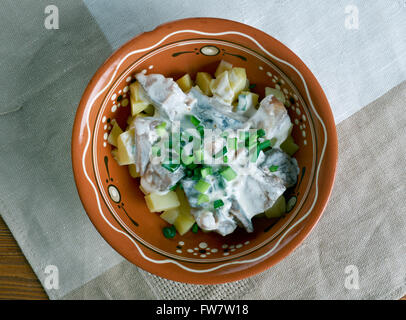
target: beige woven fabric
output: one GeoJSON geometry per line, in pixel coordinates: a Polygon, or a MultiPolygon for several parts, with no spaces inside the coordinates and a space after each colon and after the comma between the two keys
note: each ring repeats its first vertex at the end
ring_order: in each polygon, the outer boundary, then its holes
{"type": "Polygon", "coordinates": [[[406,293],[406,130],[406,81],[348,119],[338,125],[339,157],[336,183],[328,206],[320,222],[303,244],[284,260],[267,271],[251,278],[228,284],[208,286],[187,285],[159,278],[139,269],[128,262],[123,262],[66,296],[65,299],[277,299],[397,299],[406,293]],[[345,284],[356,275],[355,271],[358,275],[358,289],[345,284]]]}

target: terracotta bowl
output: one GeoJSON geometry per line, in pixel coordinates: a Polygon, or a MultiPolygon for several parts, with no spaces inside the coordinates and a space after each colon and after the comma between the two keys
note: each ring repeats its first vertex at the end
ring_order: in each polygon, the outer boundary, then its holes
{"type": "Polygon", "coordinates": [[[192,18],[167,23],[132,39],[113,54],[98,70],[85,90],[76,114],[72,139],[72,156],[74,176],[81,200],[90,219],[107,242],[124,257],[144,270],[165,278],[188,283],[211,284],[235,281],[263,271],[283,259],[301,243],[320,219],[331,192],[335,176],[337,156],[337,137],[332,113],[328,102],[317,80],[301,60],[285,46],[270,36],[252,27],[232,21],[212,18],[192,18]],[[300,149],[295,155],[301,168],[297,186],[287,193],[289,212],[280,219],[254,218],[255,233],[247,233],[243,228],[226,237],[214,233],[192,232],[169,239],[163,237],[162,228],[167,225],[157,214],[149,212],[144,201],[144,196],[139,189],[139,181],[130,177],[127,167],[120,167],[112,157],[111,146],[106,142],[112,119],[116,119],[123,129],[130,111],[128,87],[137,72],[159,73],[176,79],[188,72],[193,76],[199,71],[213,72],[221,59],[246,69],[248,77],[256,86],[254,90],[263,98],[265,86],[281,88],[288,102],[288,111],[294,125],[293,136],[300,149]]]}

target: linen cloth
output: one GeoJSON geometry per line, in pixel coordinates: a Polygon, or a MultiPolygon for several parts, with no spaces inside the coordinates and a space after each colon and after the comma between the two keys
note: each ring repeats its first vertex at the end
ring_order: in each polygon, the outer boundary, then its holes
{"type": "Polygon", "coordinates": [[[302,244],[289,256],[265,272],[247,279],[227,284],[204,286],[189,285],[163,279],[138,269],[128,262],[123,262],[65,297],[67,299],[105,299],[109,298],[130,299],[149,299],[152,291],[158,298],[166,299],[398,299],[406,293],[406,159],[405,155],[406,145],[406,82],[405,82],[338,125],[337,129],[339,141],[339,157],[336,182],[328,205],[318,224],[302,244]],[[354,274],[355,269],[358,277],[358,289],[346,284],[354,274]],[[146,283],[152,286],[145,290],[146,283]]]}
{"type": "Polygon", "coordinates": [[[88,219],[79,201],[73,179],[70,161],[70,140],[74,114],[82,93],[92,75],[113,50],[138,33],[149,30],[166,21],[193,16],[212,16],[237,20],[257,27],[281,40],[300,56],[320,81],[330,101],[337,124],[350,115],[406,79],[406,44],[402,35],[406,34],[406,7],[402,1],[354,2],[359,11],[359,29],[345,29],[347,2],[303,1],[192,1],[82,1],[20,1],[4,0],[0,6],[0,58],[0,212],[41,282],[46,281],[45,266],[54,265],[59,269],[59,290],[45,288],[51,299],[63,298],[215,298],[397,298],[404,292],[405,272],[405,259],[404,183],[404,159],[398,153],[405,150],[404,86],[391,91],[389,100],[397,101],[397,108],[388,102],[386,108],[369,107],[364,110],[377,109],[364,120],[374,135],[373,148],[365,150],[365,142],[371,138],[366,131],[361,139],[359,134],[365,126],[353,124],[340,134],[340,167],[344,156],[352,166],[339,170],[333,196],[325,215],[311,235],[290,257],[263,274],[234,283],[216,286],[192,286],[161,279],[137,268],[125,261],[102,239],[88,219]],[[361,281],[359,290],[344,291],[344,267],[352,264],[358,266],[361,281]],[[59,8],[60,25],[58,30],[47,30],[44,26],[44,8],[51,3],[59,8]],[[345,173],[354,169],[363,177],[361,182],[345,173]],[[377,131],[385,157],[380,157],[376,147],[377,131]],[[372,163],[364,163],[368,154],[372,163]],[[343,148],[346,141],[354,143],[343,148]],[[395,119],[387,118],[395,113],[395,119]],[[311,269],[302,267],[311,264],[311,269]],[[362,175],[368,169],[369,175],[362,175]]]}

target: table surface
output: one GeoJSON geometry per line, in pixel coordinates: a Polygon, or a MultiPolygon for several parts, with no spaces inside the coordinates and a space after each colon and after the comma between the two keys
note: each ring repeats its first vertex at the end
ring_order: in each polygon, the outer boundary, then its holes
{"type": "MultiPolygon", "coordinates": [[[[0,300],[22,299],[33,300],[46,300],[48,297],[41,284],[20,249],[13,236],[1,217],[0,218],[0,300]]],[[[400,299],[402,300],[406,300],[406,295],[400,299]]]]}

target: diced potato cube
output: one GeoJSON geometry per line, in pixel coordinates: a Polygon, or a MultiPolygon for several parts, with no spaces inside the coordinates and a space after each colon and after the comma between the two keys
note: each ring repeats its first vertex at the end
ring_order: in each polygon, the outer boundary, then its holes
{"type": "Polygon", "coordinates": [[[234,92],[234,100],[237,98],[239,93],[245,88],[247,81],[247,77],[245,68],[235,67],[228,72],[229,74],[229,79],[230,85],[232,89],[234,92]]]}
{"type": "Polygon", "coordinates": [[[168,193],[163,195],[151,193],[151,194],[145,196],[146,203],[148,207],[151,212],[159,212],[179,207],[180,203],[178,199],[177,194],[173,191],[169,191],[168,193]]]}
{"type": "Polygon", "coordinates": [[[140,82],[133,82],[129,87],[130,91],[131,113],[133,116],[139,113],[147,108],[150,103],[149,103],[148,99],[144,90],[139,83],[140,82]]]}
{"type": "Polygon", "coordinates": [[[266,87],[265,90],[265,96],[271,95],[271,94],[282,103],[284,104],[285,102],[285,97],[282,91],[280,91],[280,90],[268,87],[266,87]]]}
{"type": "Polygon", "coordinates": [[[113,149],[112,151],[111,149],[111,153],[114,159],[117,161],[117,149],[113,149]]]}
{"type": "Polygon", "coordinates": [[[220,74],[217,78],[212,80],[210,86],[212,93],[217,97],[218,97],[224,101],[225,103],[230,104],[233,102],[234,94],[234,92],[231,87],[229,79],[229,75],[228,71],[224,71],[224,72],[220,74]]]}
{"type": "Polygon", "coordinates": [[[146,115],[151,116],[153,116],[155,112],[155,109],[153,105],[151,104],[149,104],[146,109],[145,109],[142,111],[146,113],[146,115]]]}
{"type": "Polygon", "coordinates": [[[195,222],[195,220],[190,211],[190,206],[186,196],[184,192],[181,188],[177,188],[176,191],[180,204],[179,209],[179,215],[173,224],[180,235],[182,235],[189,231],[195,222]]]}
{"type": "Polygon", "coordinates": [[[178,199],[180,203],[179,207],[182,213],[186,215],[190,214],[191,208],[188,200],[183,190],[184,189],[182,189],[178,187],[175,191],[177,195],[178,199]]]}
{"type": "Polygon", "coordinates": [[[135,133],[133,128],[129,130],[124,132],[119,135],[117,141],[117,162],[121,165],[127,165],[135,163],[135,156],[134,152],[135,144],[134,137],[135,133]]]}
{"type": "Polygon", "coordinates": [[[116,147],[117,147],[117,139],[120,134],[124,132],[123,131],[120,127],[116,121],[115,121],[112,129],[108,137],[108,143],[116,147]]]}
{"type": "Polygon", "coordinates": [[[180,210],[180,212],[177,218],[173,224],[180,235],[183,235],[190,230],[195,222],[195,220],[193,216],[189,213],[188,215],[183,214],[180,210]]]}
{"type": "Polygon", "coordinates": [[[265,215],[269,218],[276,218],[282,216],[286,211],[286,201],[283,195],[281,195],[276,201],[273,206],[269,209],[265,211],[265,215]]]}
{"type": "Polygon", "coordinates": [[[182,90],[183,92],[187,93],[192,87],[193,86],[193,82],[189,74],[185,74],[185,75],[176,81],[179,86],[182,90]]]}
{"type": "Polygon", "coordinates": [[[198,72],[196,75],[196,84],[201,90],[204,94],[208,96],[212,96],[212,92],[210,86],[210,82],[211,84],[212,77],[209,73],[205,72],[198,72]]]}
{"type": "Polygon", "coordinates": [[[242,91],[239,96],[238,101],[237,108],[236,106],[236,111],[243,113],[252,109],[256,107],[258,103],[259,97],[259,95],[248,91],[242,91]]]}
{"type": "Polygon", "coordinates": [[[131,177],[135,178],[140,177],[140,175],[137,171],[136,166],[135,164],[130,164],[128,167],[130,175],[131,175],[131,177]]]}
{"type": "Polygon", "coordinates": [[[225,71],[231,70],[233,66],[232,64],[223,60],[221,60],[215,72],[215,77],[216,77],[225,71]]]}
{"type": "Polygon", "coordinates": [[[180,213],[180,212],[179,208],[175,208],[165,211],[160,216],[161,218],[166,221],[170,224],[174,224],[174,223],[178,217],[180,213]]]}
{"type": "Polygon", "coordinates": [[[281,150],[285,152],[289,155],[291,156],[298,151],[299,147],[294,141],[293,137],[290,134],[286,139],[280,146],[281,150]]]}

